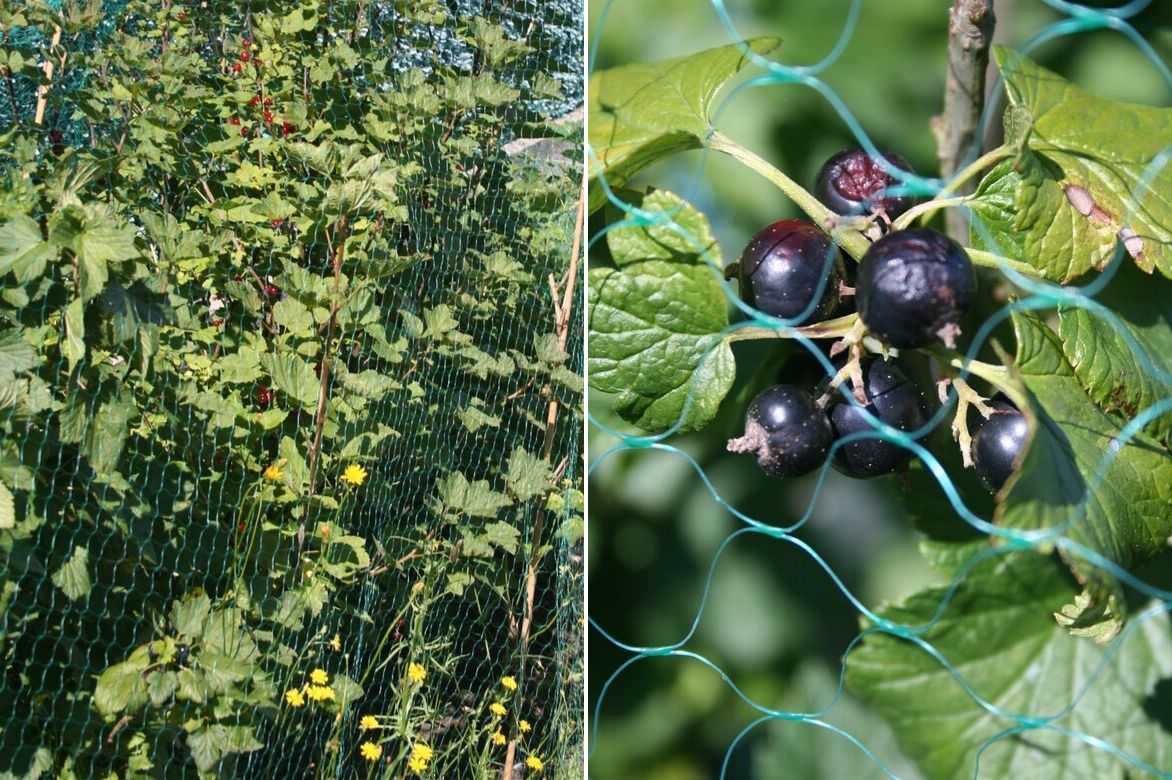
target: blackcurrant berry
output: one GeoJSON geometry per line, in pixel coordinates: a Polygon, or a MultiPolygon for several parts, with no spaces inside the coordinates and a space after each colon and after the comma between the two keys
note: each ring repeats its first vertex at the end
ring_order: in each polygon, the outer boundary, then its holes
{"type": "Polygon", "coordinates": [[[785,319],[793,319],[807,309],[817,292],[819,283],[826,277],[818,303],[806,320],[812,322],[824,319],[833,311],[838,301],[842,267],[840,252],[828,236],[811,223],[793,219],[785,219],[773,223],[756,234],[742,252],[739,263],[741,294],[746,303],[769,315],[785,319]]]}
{"type": "Polygon", "coordinates": [[[856,284],[856,301],[859,313],[868,330],[892,346],[903,348],[921,347],[938,338],[951,348],[960,332],[959,322],[975,292],[976,282],[970,259],[961,246],[943,234],[927,229],[909,229],[888,234],[872,244],[861,261],[856,284]]]}
{"type": "MultiPolygon", "coordinates": [[[[815,184],[815,196],[830,210],[841,215],[862,215],[881,211],[890,219],[894,219],[916,203],[915,197],[884,195],[885,190],[900,183],[898,179],[887,172],[877,160],[869,156],[861,149],[841,151],[829,159],[820,170],[815,184]]],[[[912,167],[901,156],[884,151],[884,156],[889,164],[912,173],[912,167]]]]}
{"type": "Polygon", "coordinates": [[[831,427],[824,411],[818,407],[810,393],[796,386],[779,384],[765,389],[751,402],[746,415],[745,431],[743,435],[728,442],[728,451],[740,453],[754,453],[761,469],[770,476],[785,477],[806,474],[822,465],[832,441],[831,427]]]}
{"type": "Polygon", "coordinates": [[[1000,490],[1014,470],[1015,466],[1025,447],[1029,434],[1028,423],[1024,415],[1014,406],[1005,402],[995,400],[990,403],[994,408],[993,414],[981,424],[973,443],[975,469],[979,477],[989,490],[995,493],[1000,490]]]}
{"type": "MultiPolygon", "coordinates": [[[[894,362],[872,358],[862,360],[862,370],[866,400],[866,411],[883,422],[902,431],[909,432],[921,427],[927,419],[927,411],[922,395],[894,362]]],[[[856,478],[869,478],[893,472],[908,462],[913,454],[910,450],[882,438],[862,438],[847,443],[834,452],[833,461],[835,468],[843,473],[856,478]]],[[[839,390],[834,390],[826,411],[830,420],[835,441],[853,433],[873,430],[873,426],[865,419],[861,411],[844,398],[839,390]]]]}

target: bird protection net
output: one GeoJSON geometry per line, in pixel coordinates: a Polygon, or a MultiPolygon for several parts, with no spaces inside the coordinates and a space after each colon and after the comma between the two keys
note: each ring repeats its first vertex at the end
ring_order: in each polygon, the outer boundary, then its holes
{"type": "Polygon", "coordinates": [[[281,0],[67,0],[0,5],[0,778],[574,777],[582,775],[582,352],[580,264],[572,260],[581,186],[582,10],[579,1],[281,0]]]}
{"type": "MultiPolygon", "coordinates": [[[[606,2],[591,16],[588,91],[589,257],[587,317],[590,396],[589,770],[592,776],[871,778],[1172,778],[1172,606],[1167,550],[1172,534],[1172,210],[1172,74],[1167,63],[1167,9],[1143,0],[1106,8],[1053,0],[1008,4],[1015,14],[1031,4],[1050,18],[991,50],[987,98],[943,177],[912,174],[867,129],[897,98],[879,52],[851,53],[865,13],[898,14],[857,0],[789,11],[812,26],[768,28],[764,7],[715,0],[677,6],[661,21],[679,33],[689,13],[724,31],[723,45],[670,60],[598,67],[599,52],[630,16],[621,2],[606,2]],[[744,302],[716,237],[722,204],[758,175],[769,181],[857,262],[882,233],[962,217],[960,239],[977,270],[979,295],[961,329],[918,349],[894,350],[863,328],[849,301],[821,323],[814,309],[835,280],[833,250],[803,311],[787,319],[769,315],[744,302]],[[786,128],[770,108],[787,102],[809,112],[788,121],[800,130],[828,114],[889,177],[875,199],[909,195],[924,204],[891,219],[868,213],[833,215],[783,164],[738,144],[730,124],[762,145],[786,128]],[[828,387],[830,403],[850,404],[868,424],[835,441],[822,465],[802,480],[771,481],[747,458],[724,452],[723,441],[740,433],[753,394],[777,382],[828,387]],[[885,503],[832,471],[832,462],[853,442],[882,442],[909,452],[912,464],[892,481],[895,522],[914,528],[930,577],[886,603],[868,602],[861,579],[838,568],[878,566],[865,520],[885,503]],[[1114,74],[1156,85],[1148,106],[1106,99],[1033,62],[1058,48],[1075,52],[1092,35],[1117,37],[1136,55],[1114,74]],[[887,354],[939,402],[915,426],[889,426],[855,397],[848,359],[887,354]],[[992,495],[967,466],[986,416],[1003,402],[1020,408],[1029,430],[1006,483],[992,495]],[[788,59],[786,46],[830,25],[835,38],[810,65],[788,59]],[[816,680],[795,672],[796,660],[755,647],[769,640],[796,654],[824,654],[831,672],[816,680]],[[856,115],[832,85],[878,95],[866,120],[856,115]],[[840,604],[852,615],[845,633],[833,620],[840,604]]],[[[953,89],[985,32],[963,39],[981,20],[956,20],[948,71],[953,89]]],[[[932,128],[943,145],[955,116],[946,112],[932,128]]],[[[679,34],[658,52],[696,52],[679,34]]]]}

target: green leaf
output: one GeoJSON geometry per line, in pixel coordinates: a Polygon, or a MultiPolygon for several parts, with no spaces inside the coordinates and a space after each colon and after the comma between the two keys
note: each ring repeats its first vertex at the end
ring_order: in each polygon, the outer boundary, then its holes
{"type": "Polygon", "coordinates": [[[362,697],[364,693],[362,686],[346,675],[342,674],[336,674],[331,681],[331,685],[334,689],[339,707],[344,707],[362,697]]]}
{"type": "Polygon", "coordinates": [[[203,634],[206,622],[210,614],[211,606],[210,598],[205,594],[187,595],[184,599],[173,602],[170,617],[172,627],[177,634],[192,639],[200,638],[203,634]]]}
{"type": "Polygon", "coordinates": [[[463,596],[465,589],[473,583],[473,578],[468,572],[449,572],[445,592],[457,596],[463,596]]]}
{"type": "Polygon", "coordinates": [[[84,546],[76,546],[70,558],[52,575],[52,582],[72,601],[84,598],[88,595],[91,589],[91,582],[88,570],[88,549],[84,546]]]}
{"type": "Polygon", "coordinates": [[[645,195],[637,205],[653,213],[669,214],[686,235],[675,232],[666,224],[613,228],[606,237],[617,268],[591,268],[589,279],[589,378],[592,389],[615,394],[615,409],[623,418],[645,430],[662,430],[674,425],[689,404],[682,423],[683,431],[701,428],[712,419],[735,377],[735,360],[720,332],[728,325],[727,304],[719,279],[720,254],[705,217],[673,193],[661,190],[645,195]]]}
{"type": "Polygon", "coordinates": [[[64,309],[65,339],[62,343],[62,351],[67,360],[70,373],[74,370],[78,362],[84,358],[86,350],[85,333],[85,321],[84,301],[80,298],[76,298],[64,309]]]}
{"type": "Polygon", "coordinates": [[[150,700],[154,706],[160,707],[168,703],[179,687],[178,676],[175,671],[154,671],[148,675],[147,681],[150,700]]]}
{"type": "Polygon", "coordinates": [[[529,453],[522,447],[516,447],[510,456],[506,478],[510,492],[520,501],[526,501],[548,490],[551,475],[551,467],[547,461],[529,453]]]}
{"type": "Polygon", "coordinates": [[[275,387],[310,411],[316,410],[320,386],[320,382],[312,367],[298,356],[290,352],[283,352],[279,354],[264,354],[260,356],[261,364],[272,380],[275,387]]]}
{"type": "Polygon", "coordinates": [[[277,324],[285,328],[295,336],[307,337],[312,335],[314,323],[313,318],[307,307],[292,297],[287,297],[278,301],[273,307],[273,316],[277,324]]]}
{"type": "Polygon", "coordinates": [[[14,374],[35,368],[39,365],[40,359],[35,349],[25,341],[19,329],[10,329],[0,334],[0,374],[14,374]]]}
{"type": "Polygon", "coordinates": [[[568,358],[568,353],[561,347],[557,335],[553,333],[534,334],[535,355],[538,361],[553,365],[564,363],[568,358]]]}
{"type": "Polygon", "coordinates": [[[227,726],[220,724],[211,724],[202,729],[189,733],[187,737],[187,744],[197,768],[202,772],[212,772],[226,755],[236,753],[244,753],[262,749],[265,745],[255,738],[254,727],[243,725],[227,726]]]}
{"type": "Polygon", "coordinates": [[[182,668],[177,672],[178,686],[177,698],[202,704],[206,699],[210,691],[202,674],[196,670],[188,668],[182,668]]]}
{"type": "Polygon", "coordinates": [[[118,395],[110,398],[102,403],[86,429],[84,451],[92,468],[98,477],[105,477],[116,470],[128,436],[130,423],[137,415],[138,411],[131,391],[125,389],[118,395]]]}
{"type": "Polygon", "coordinates": [[[520,533],[513,525],[499,521],[486,525],[482,536],[483,540],[489,544],[493,545],[510,554],[515,554],[519,543],[520,533]]]}
{"type": "Polygon", "coordinates": [[[83,301],[88,301],[102,291],[108,278],[108,266],[138,257],[138,251],[134,244],[135,232],[133,227],[123,224],[113,215],[99,207],[80,207],[72,206],[55,213],[50,222],[50,241],[55,245],[72,251],[77,261],[79,292],[83,301]]]}
{"type": "Polygon", "coordinates": [[[217,363],[221,373],[221,380],[228,383],[252,383],[261,377],[260,354],[256,349],[243,344],[236,352],[225,354],[217,363]]]}
{"type": "Polygon", "coordinates": [[[501,418],[487,414],[474,406],[469,406],[457,414],[462,424],[471,432],[475,432],[485,426],[497,428],[501,425],[501,418]]]}
{"type": "Polygon", "coordinates": [[[39,224],[30,217],[23,215],[15,215],[0,226],[0,277],[16,268],[18,277],[24,276],[20,271],[38,265],[43,269],[45,263],[53,252],[53,247],[43,240],[39,224]]]}
{"type": "MultiPolygon", "coordinates": [[[[1122,333],[1102,318],[1081,308],[1058,308],[1059,330],[1064,354],[1082,385],[1101,408],[1131,418],[1138,412],[1168,397],[1169,385],[1146,368],[1142,360],[1144,353],[1156,370],[1172,376],[1172,282],[1159,277],[1147,277],[1133,267],[1126,265],[1095,299],[1121,319],[1120,326],[1141,348],[1142,354],[1134,353],[1122,333]]],[[[1172,449],[1172,414],[1164,414],[1152,421],[1145,431],[1172,449]]]]}
{"type": "Polygon", "coordinates": [[[456,332],[459,324],[452,314],[450,307],[445,304],[423,310],[423,318],[426,328],[424,335],[429,338],[436,340],[443,340],[451,334],[456,332]]]}
{"type": "Polygon", "coordinates": [[[593,73],[589,83],[589,138],[592,154],[589,158],[591,182],[590,212],[602,205],[606,196],[596,180],[603,175],[611,188],[621,187],[638,171],[666,155],[699,147],[710,128],[713,101],[724,84],[750,62],[743,51],[746,45],[757,54],[767,54],[781,43],[777,38],[758,38],[748,41],[707,50],[685,57],[649,64],[631,64],[593,73]]]}
{"type": "Polygon", "coordinates": [[[301,453],[295,440],[285,435],[281,440],[279,446],[279,455],[285,462],[283,468],[283,481],[299,493],[308,481],[309,475],[309,469],[305,458],[301,453]]]}
{"type": "MultiPolygon", "coordinates": [[[[994,519],[1001,525],[1029,530],[1069,524],[1064,534],[1129,570],[1165,551],[1172,529],[1172,456],[1153,439],[1141,433],[1117,450],[1109,467],[1097,475],[1104,454],[1111,451],[1125,421],[1101,410],[1086,392],[1063,353],[1061,340],[1035,316],[1019,314],[1014,317],[1017,342],[1017,367],[1031,396],[1032,440],[1018,472],[1002,490],[994,519]]],[[[1119,625],[1122,596],[1120,585],[1109,574],[1067,553],[1066,561],[1087,586],[1100,613],[1093,622],[1119,625]]],[[[1109,638],[1110,629],[1099,637],[1109,638]]]]}
{"type": "Polygon", "coordinates": [[[484,480],[469,482],[461,472],[455,471],[437,480],[437,488],[439,500],[445,508],[469,517],[495,518],[500,509],[512,505],[512,500],[506,495],[492,490],[488,482],[484,480]]]}
{"type": "Polygon", "coordinates": [[[1013,194],[1012,223],[1005,218],[1004,202],[994,205],[976,204],[978,213],[991,215],[989,226],[996,242],[1011,251],[1018,244],[1023,250],[1021,257],[1047,278],[1064,283],[1108,262],[1122,231],[1137,266],[1150,273],[1154,269],[1172,278],[1172,166],[1164,164],[1145,184],[1146,171],[1172,138],[1172,109],[1117,102],[1095,97],[1010,49],[995,46],[994,53],[1005,81],[1009,110],[1016,132],[1024,135],[1027,147],[1018,165],[1002,164],[989,173],[980,190],[1013,194]]]}
{"type": "Polygon", "coordinates": [[[107,721],[124,711],[135,711],[147,703],[149,696],[148,687],[143,673],[151,663],[147,644],[136,649],[127,660],[113,665],[104,670],[97,680],[92,701],[94,705],[107,721]]]}
{"type": "MultiPolygon", "coordinates": [[[[1054,724],[1099,738],[1157,767],[1172,766],[1172,743],[1160,721],[1168,715],[1160,689],[1172,672],[1172,630],[1166,613],[1135,623],[1119,640],[1117,654],[1100,670],[1107,649],[1070,635],[1049,616],[1076,595],[1075,587],[1061,565],[1051,557],[1015,551],[977,565],[959,584],[955,595],[924,639],[955,667],[975,693],[1006,712],[1035,717],[1061,714],[1085,688],[1085,696],[1054,724]]],[[[975,757],[985,741],[1017,725],[1011,718],[994,715],[975,702],[940,661],[913,642],[882,632],[868,635],[846,659],[847,688],[883,715],[896,733],[903,751],[917,762],[927,777],[941,780],[977,777],[1053,780],[1130,777],[1135,770],[1107,752],[1048,729],[1033,729],[994,741],[981,755],[978,774],[975,757]]],[[[901,624],[924,625],[933,619],[948,591],[944,586],[919,592],[901,605],[882,610],[882,618],[901,624]]]]}

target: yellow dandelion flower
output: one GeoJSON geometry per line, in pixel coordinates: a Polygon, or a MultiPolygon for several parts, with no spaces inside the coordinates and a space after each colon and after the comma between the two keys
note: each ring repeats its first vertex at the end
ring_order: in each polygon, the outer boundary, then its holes
{"type": "Polygon", "coordinates": [[[316,702],[331,700],[335,700],[335,690],[331,687],[327,686],[309,685],[306,692],[309,699],[316,702]]]}
{"type": "Polygon", "coordinates": [[[501,685],[509,691],[515,691],[519,685],[513,676],[504,676],[501,680],[501,685]]]}
{"type": "Polygon", "coordinates": [[[263,475],[264,479],[271,481],[276,481],[282,478],[283,473],[279,463],[275,462],[271,464],[264,470],[263,475]]]}
{"type": "Polygon", "coordinates": [[[301,691],[293,689],[285,691],[284,698],[290,707],[297,708],[304,706],[305,702],[305,698],[301,691]]]}
{"type": "Polygon", "coordinates": [[[329,685],[329,675],[324,669],[316,668],[310,672],[310,679],[313,684],[321,686],[329,685]]]}
{"type": "Polygon", "coordinates": [[[498,717],[503,717],[507,711],[503,704],[499,702],[493,702],[489,708],[492,713],[498,717]]]}
{"type": "Polygon", "coordinates": [[[541,759],[535,755],[531,755],[526,758],[526,766],[535,772],[543,771],[544,765],[541,759]]]}
{"type": "Polygon", "coordinates": [[[427,673],[425,667],[418,663],[412,662],[408,668],[408,676],[411,681],[415,683],[421,683],[426,679],[427,673]]]}
{"type": "Polygon", "coordinates": [[[329,646],[332,650],[336,652],[340,652],[342,648],[341,640],[340,639],[340,635],[336,633],[333,638],[328,642],[329,646]]]}
{"type": "Polygon", "coordinates": [[[360,719],[359,726],[360,730],[369,730],[378,728],[379,726],[378,719],[370,715],[365,715],[360,719]]]}
{"type": "Polygon", "coordinates": [[[382,754],[382,749],[381,745],[368,741],[361,743],[360,750],[361,756],[365,759],[372,762],[378,760],[382,754]]]}
{"type": "Polygon", "coordinates": [[[422,774],[427,769],[428,763],[424,761],[414,758],[410,758],[407,765],[410,771],[416,774],[422,774]]]}
{"type": "Polygon", "coordinates": [[[351,464],[345,468],[341,477],[343,481],[355,486],[359,486],[363,484],[367,477],[368,473],[365,468],[357,464],[351,464]]]}
{"type": "Polygon", "coordinates": [[[411,759],[417,759],[425,763],[429,762],[433,757],[433,750],[426,743],[416,743],[412,746],[411,759]]]}
{"type": "Polygon", "coordinates": [[[531,724],[526,720],[523,719],[518,722],[518,728],[521,733],[529,733],[532,729],[531,724]]]}
{"type": "Polygon", "coordinates": [[[491,741],[496,745],[502,745],[506,744],[506,738],[504,734],[498,730],[491,735],[491,741]]]}

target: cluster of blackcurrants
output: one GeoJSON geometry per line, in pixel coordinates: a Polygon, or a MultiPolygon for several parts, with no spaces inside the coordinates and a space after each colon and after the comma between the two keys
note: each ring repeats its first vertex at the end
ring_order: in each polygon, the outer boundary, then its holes
{"type": "MultiPolygon", "coordinates": [[[[970,258],[960,244],[931,229],[887,230],[893,220],[913,205],[915,199],[887,194],[899,182],[863,150],[847,150],[832,157],[820,170],[814,194],[828,209],[844,217],[871,216],[870,224],[884,233],[873,242],[858,265],[841,254],[829,236],[809,221],[787,219],[771,224],[751,238],[736,267],[743,301],[763,313],[792,322],[812,323],[856,309],[868,332],[893,348],[922,348],[938,340],[951,348],[960,332],[959,322],[975,292],[976,282],[970,258]]],[[[744,435],[729,441],[729,451],[754,453],[764,473],[781,477],[801,475],[822,467],[835,440],[875,429],[863,413],[826,379],[813,389],[787,383],[770,386],[755,397],[747,411],[744,435]]],[[[929,416],[923,396],[894,359],[860,358],[856,394],[865,396],[865,411],[891,427],[908,433],[924,426],[929,416]]],[[[1026,442],[1028,427],[1024,416],[1008,402],[993,401],[993,414],[981,424],[973,441],[973,462],[981,479],[993,492],[1002,488],[1026,442]]],[[[869,478],[898,471],[910,461],[913,451],[886,439],[864,436],[844,443],[834,453],[833,466],[850,477],[869,478]]],[[[910,166],[895,154],[884,154],[889,164],[910,172],[910,166]]]]}

